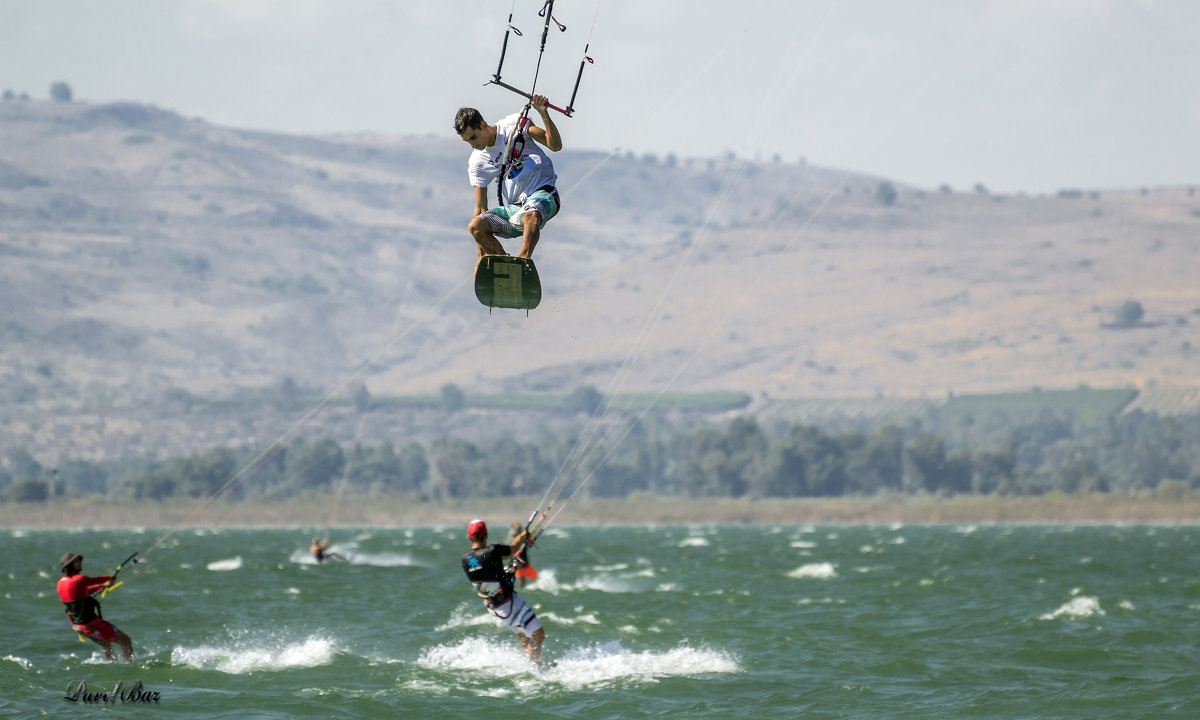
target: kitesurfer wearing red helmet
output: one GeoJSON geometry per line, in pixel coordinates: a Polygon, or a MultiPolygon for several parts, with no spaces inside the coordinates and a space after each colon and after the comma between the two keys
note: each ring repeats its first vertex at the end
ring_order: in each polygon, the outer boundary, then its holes
{"type": "Polygon", "coordinates": [[[511,627],[517,632],[520,644],[530,661],[541,667],[541,653],[544,640],[544,630],[533,609],[514,592],[513,577],[506,564],[506,559],[517,553],[530,543],[529,533],[522,530],[511,545],[487,543],[488,531],[484,521],[477,519],[470,522],[467,529],[472,548],[461,557],[463,570],[492,615],[511,627]]]}

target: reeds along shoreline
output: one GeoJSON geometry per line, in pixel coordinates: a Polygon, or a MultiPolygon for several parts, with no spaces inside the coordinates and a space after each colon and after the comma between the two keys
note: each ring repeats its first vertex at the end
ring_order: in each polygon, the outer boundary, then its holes
{"type": "MultiPolygon", "coordinates": [[[[619,499],[574,499],[554,521],[559,525],[645,525],[705,523],[726,524],[831,524],[835,525],[908,524],[1200,524],[1200,497],[1169,498],[1097,494],[1020,497],[968,496],[942,497],[902,496],[824,499],[692,499],[639,494],[619,499]]],[[[204,506],[202,501],[144,502],[106,499],[62,499],[45,503],[0,503],[0,527],[12,529],[59,529],[193,526],[198,527],[424,527],[458,524],[479,516],[498,522],[524,521],[538,501],[533,497],[461,499],[445,502],[424,502],[398,497],[344,497],[315,496],[283,501],[220,501],[204,506]]]]}

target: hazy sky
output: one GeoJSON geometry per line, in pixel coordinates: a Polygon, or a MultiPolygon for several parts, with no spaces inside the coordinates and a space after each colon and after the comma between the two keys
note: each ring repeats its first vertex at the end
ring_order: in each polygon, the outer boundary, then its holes
{"type": "MultiPolygon", "coordinates": [[[[568,31],[552,30],[537,88],[557,104],[566,103],[595,16],[589,53],[596,61],[585,70],[574,118],[558,120],[569,147],[702,157],[729,153],[768,160],[774,156],[874,174],[931,188],[946,182],[960,191],[981,183],[995,192],[1053,192],[1059,189],[1200,184],[1200,1],[1183,0],[600,0],[557,0],[555,15],[568,31]]],[[[452,134],[452,114],[461,105],[477,106],[489,120],[522,108],[522,98],[485,82],[494,74],[510,8],[523,37],[512,37],[503,79],[521,87],[530,85],[541,28],[537,0],[347,0],[0,0],[0,88],[46,99],[51,82],[66,80],[78,101],[141,101],[224,125],[302,133],[370,131],[403,134],[452,134]]]]}

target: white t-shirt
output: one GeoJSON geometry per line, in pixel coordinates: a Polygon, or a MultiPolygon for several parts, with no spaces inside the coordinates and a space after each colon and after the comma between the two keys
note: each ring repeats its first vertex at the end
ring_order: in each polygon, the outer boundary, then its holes
{"type": "MultiPolygon", "coordinates": [[[[526,128],[515,140],[513,150],[514,160],[504,180],[504,192],[506,203],[521,204],[528,194],[545,186],[553,186],[557,179],[552,162],[544,150],[530,137],[526,128]]],[[[501,160],[509,138],[520,118],[520,113],[515,113],[498,121],[496,142],[486,150],[474,150],[468,160],[469,181],[473,187],[486,187],[500,172],[501,160]]]]}

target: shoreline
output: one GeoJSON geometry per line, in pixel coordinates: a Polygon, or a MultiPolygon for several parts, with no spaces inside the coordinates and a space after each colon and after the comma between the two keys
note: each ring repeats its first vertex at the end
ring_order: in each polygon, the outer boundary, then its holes
{"type": "MultiPolygon", "coordinates": [[[[674,498],[639,494],[620,499],[579,499],[550,510],[552,524],[567,526],[718,524],[784,525],[995,524],[1074,525],[1138,524],[1200,524],[1200,499],[1094,494],[1017,497],[970,496],[944,497],[898,496],[893,497],[755,500],[674,498]]],[[[420,502],[400,497],[358,497],[337,499],[329,495],[279,501],[185,502],[122,501],[107,499],[63,499],[42,503],[0,503],[0,527],[11,530],[110,529],[127,527],[276,528],[428,527],[463,524],[476,517],[503,524],[527,518],[539,498],[523,497],[464,499],[444,503],[420,502]]]]}

